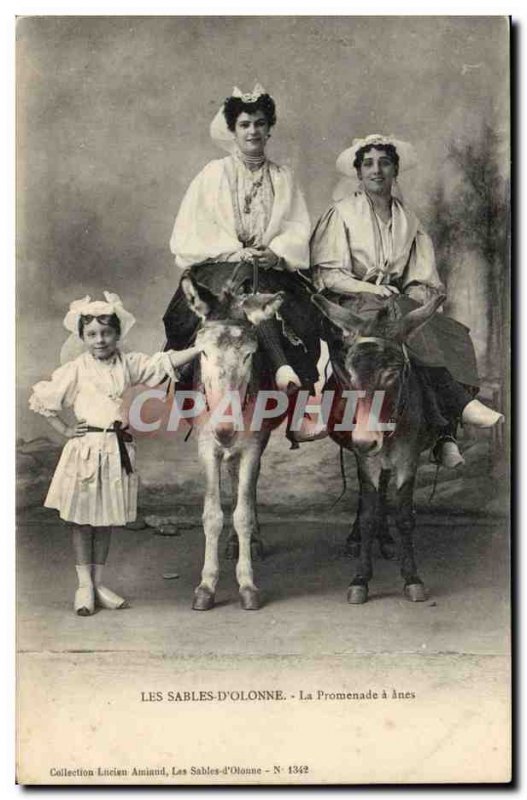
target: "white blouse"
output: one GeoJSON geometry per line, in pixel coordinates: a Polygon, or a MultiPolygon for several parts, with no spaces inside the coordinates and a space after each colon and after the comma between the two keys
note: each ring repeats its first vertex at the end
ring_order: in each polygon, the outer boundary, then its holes
{"type": "Polygon", "coordinates": [[[338,271],[362,281],[379,282],[391,278],[401,280],[403,290],[413,283],[424,285],[435,291],[444,291],[436,266],[433,245],[417,217],[396,198],[392,198],[392,216],[388,224],[382,222],[375,213],[365,193],[358,192],[334,204],[322,217],[316,227],[311,240],[311,259],[315,283],[319,289],[331,288],[331,275],[338,271]]]}
{"type": "Polygon", "coordinates": [[[31,409],[44,416],[55,416],[64,408],[71,407],[77,419],[86,421],[88,425],[105,429],[111,426],[114,421],[123,421],[121,404],[124,393],[129,388],[137,384],[158,385],[167,376],[177,381],[177,375],[172,365],[168,351],[150,356],[140,353],[117,353],[114,359],[107,362],[96,359],[87,351],[76,359],[61,366],[52,375],[51,380],[38,382],[34,387],[29,403],[31,409]]]}
{"type": "Polygon", "coordinates": [[[310,221],[305,200],[289,168],[277,165],[269,161],[265,162],[263,186],[254,196],[248,220],[243,220],[246,187],[253,183],[254,178],[235,155],[209,162],[191,183],[184,197],[176,219],[169,246],[176,259],[176,265],[183,268],[206,261],[239,260],[247,236],[255,235],[259,244],[273,250],[289,270],[307,269],[309,265],[309,249],[310,221]]]}

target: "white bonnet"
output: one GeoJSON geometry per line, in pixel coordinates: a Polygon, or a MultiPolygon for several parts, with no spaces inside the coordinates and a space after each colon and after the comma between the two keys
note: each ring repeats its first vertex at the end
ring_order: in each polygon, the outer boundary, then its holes
{"type": "Polygon", "coordinates": [[[83,298],[72,302],[66,315],[63,322],[65,328],[74,334],[78,335],[78,325],[80,317],[90,315],[95,317],[103,315],[109,315],[114,314],[119,318],[121,329],[121,338],[125,337],[135,322],[134,316],[124,308],[121,299],[117,294],[104,291],[105,301],[91,301],[91,297],[87,295],[83,298]]]}
{"type": "Polygon", "coordinates": [[[413,146],[409,143],[398,139],[390,135],[373,134],[362,138],[353,139],[351,146],[346,149],[338,156],[336,164],[337,171],[343,175],[350,177],[355,177],[356,171],[353,165],[358,151],[365,146],[373,146],[392,145],[396,150],[399,157],[399,172],[403,172],[415,166],[417,162],[417,155],[413,146]]]}

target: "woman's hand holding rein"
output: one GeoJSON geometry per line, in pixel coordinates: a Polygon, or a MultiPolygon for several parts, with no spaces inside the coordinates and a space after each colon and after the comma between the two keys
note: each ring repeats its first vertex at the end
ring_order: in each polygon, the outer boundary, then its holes
{"type": "Polygon", "coordinates": [[[268,268],[277,268],[281,259],[270,248],[264,247],[255,248],[250,247],[244,249],[242,259],[247,261],[256,262],[261,267],[265,269],[268,268]]]}
{"type": "Polygon", "coordinates": [[[384,297],[389,297],[395,294],[399,294],[399,290],[393,286],[372,283],[355,278],[340,269],[328,269],[324,281],[326,288],[336,292],[340,292],[346,294],[364,293],[369,293],[384,297]]]}
{"type": "Polygon", "coordinates": [[[388,297],[400,294],[399,290],[395,286],[387,285],[383,285],[367,284],[372,288],[368,289],[373,293],[383,297],[388,297]]]}

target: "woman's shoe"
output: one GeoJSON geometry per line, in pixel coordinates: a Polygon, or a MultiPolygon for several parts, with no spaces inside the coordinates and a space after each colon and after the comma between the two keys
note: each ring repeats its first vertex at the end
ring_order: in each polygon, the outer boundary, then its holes
{"type": "Polygon", "coordinates": [[[129,607],[128,601],[118,595],[107,587],[98,584],[95,588],[95,598],[98,605],[103,608],[111,610],[124,609],[129,607]]]}
{"type": "Polygon", "coordinates": [[[278,390],[291,394],[301,388],[301,382],[295,371],[287,363],[278,368],[275,374],[275,382],[278,390]]]}
{"type": "Polygon", "coordinates": [[[459,466],[465,464],[465,460],[461,454],[456,442],[452,440],[447,440],[439,443],[438,451],[436,455],[438,464],[448,469],[454,469],[459,466]]]}
{"type": "Polygon", "coordinates": [[[300,443],[310,442],[320,440],[328,436],[328,431],[326,425],[320,425],[315,416],[314,420],[311,415],[307,413],[305,413],[301,424],[299,430],[289,430],[291,440],[300,443]]]}
{"type": "Polygon", "coordinates": [[[81,586],[76,590],[74,602],[74,609],[77,615],[82,616],[88,616],[94,614],[94,591],[93,586],[81,586]]]}
{"type": "Polygon", "coordinates": [[[461,418],[463,423],[470,424],[482,428],[488,428],[494,426],[495,424],[504,422],[504,416],[501,414],[486,406],[478,400],[474,399],[467,404],[463,410],[461,418]]]}
{"type": "Polygon", "coordinates": [[[465,461],[459,449],[458,444],[453,435],[446,435],[442,436],[436,440],[431,452],[430,461],[438,466],[444,467],[448,469],[454,469],[459,466],[464,465],[465,461]]]}

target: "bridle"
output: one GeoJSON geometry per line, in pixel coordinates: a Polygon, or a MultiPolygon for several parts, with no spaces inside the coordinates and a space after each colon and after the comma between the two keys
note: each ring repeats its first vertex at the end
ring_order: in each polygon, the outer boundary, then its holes
{"type": "MultiPolygon", "coordinates": [[[[234,326],[244,328],[248,331],[251,327],[249,323],[243,320],[229,319],[222,320],[213,320],[202,323],[195,335],[195,339],[199,332],[215,325],[228,326],[234,326]]],[[[201,369],[195,371],[195,389],[203,395],[206,410],[209,414],[211,410],[206,391],[201,378],[201,369]]],[[[250,391],[251,379],[245,385],[245,389],[243,399],[241,403],[241,407],[242,413],[246,408],[250,398],[254,394],[254,389],[250,391]]],[[[252,362],[254,352],[250,357],[252,362]]],[[[205,351],[202,351],[202,355],[206,355],[205,351]]],[[[251,376],[253,371],[251,364],[251,376]]]]}
{"type": "MultiPolygon", "coordinates": [[[[353,346],[369,343],[374,343],[382,346],[383,350],[391,350],[403,358],[403,365],[398,382],[398,391],[394,406],[394,414],[390,421],[396,425],[402,416],[406,408],[408,400],[408,385],[411,369],[411,364],[406,344],[403,342],[396,342],[384,337],[376,336],[363,336],[359,335],[354,341],[353,346]]],[[[347,375],[339,363],[332,359],[332,364],[333,370],[338,381],[342,387],[349,390],[353,389],[347,375]]],[[[396,433],[396,427],[393,430],[384,432],[384,438],[390,438],[396,433]]]]}

